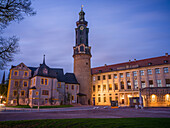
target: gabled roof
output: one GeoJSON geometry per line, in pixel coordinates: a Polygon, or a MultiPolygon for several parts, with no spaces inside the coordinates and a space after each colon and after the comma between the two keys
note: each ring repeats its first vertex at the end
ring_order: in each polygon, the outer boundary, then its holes
{"type": "Polygon", "coordinates": [[[69,84],[79,84],[74,74],[75,73],[66,73],[65,76],[65,82],[69,84]]]}
{"type": "Polygon", "coordinates": [[[92,74],[104,73],[105,72],[118,71],[123,70],[136,68],[143,67],[153,66],[166,64],[170,64],[170,55],[165,54],[167,55],[163,56],[151,58],[139,60],[136,60],[123,63],[115,64],[111,65],[107,65],[99,67],[93,68],[91,70],[92,74]]]}

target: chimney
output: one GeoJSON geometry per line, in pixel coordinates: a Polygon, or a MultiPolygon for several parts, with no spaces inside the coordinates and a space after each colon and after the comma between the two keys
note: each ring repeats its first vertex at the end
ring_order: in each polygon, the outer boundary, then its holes
{"type": "Polygon", "coordinates": [[[168,53],[165,53],[165,56],[168,57],[168,53]]]}
{"type": "Polygon", "coordinates": [[[136,59],[133,60],[136,61],[136,59]]]}
{"type": "Polygon", "coordinates": [[[131,60],[128,61],[131,62],[131,60]]]}
{"type": "Polygon", "coordinates": [[[108,64],[105,64],[105,68],[107,65],[108,64]]]}

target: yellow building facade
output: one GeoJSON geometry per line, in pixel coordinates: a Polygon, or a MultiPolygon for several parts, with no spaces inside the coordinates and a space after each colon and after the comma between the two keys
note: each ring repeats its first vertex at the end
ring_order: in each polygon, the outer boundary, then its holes
{"type": "Polygon", "coordinates": [[[92,94],[93,102],[95,98],[95,105],[109,105],[112,103],[109,101],[118,101],[118,105],[121,106],[130,106],[130,102],[129,99],[133,97],[139,97],[139,91],[141,88],[144,106],[168,106],[170,102],[170,96],[169,98],[170,90],[170,57],[167,53],[165,56],[157,57],[148,59],[131,61],[124,63],[112,65],[106,65],[101,67],[93,68],[92,69],[92,94]],[[145,93],[146,88],[149,88],[157,90],[163,88],[164,88],[165,92],[160,95],[159,91],[156,92],[150,91],[150,94],[145,93]],[[159,103],[158,105],[154,102],[148,103],[150,101],[154,98],[158,97],[159,94],[161,98],[161,100],[156,100],[157,104],[158,102],[167,101],[163,104],[159,103]],[[153,92],[154,96],[152,94],[153,92]],[[149,96],[150,98],[147,97],[149,96]]]}

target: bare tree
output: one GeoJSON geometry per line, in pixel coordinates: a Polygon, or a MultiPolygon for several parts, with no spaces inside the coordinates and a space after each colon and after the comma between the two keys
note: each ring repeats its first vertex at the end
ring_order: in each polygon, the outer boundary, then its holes
{"type": "MultiPolygon", "coordinates": [[[[3,30],[3,29],[7,27],[12,21],[15,21],[20,22],[23,18],[24,20],[24,16],[31,16],[36,14],[32,7],[31,6],[31,0],[1,0],[0,3],[0,33],[1,35],[3,30]]],[[[8,62],[12,61],[15,53],[17,53],[19,47],[18,42],[18,38],[14,36],[13,37],[5,38],[4,38],[0,35],[0,69],[2,69],[6,66],[8,62]]]]}

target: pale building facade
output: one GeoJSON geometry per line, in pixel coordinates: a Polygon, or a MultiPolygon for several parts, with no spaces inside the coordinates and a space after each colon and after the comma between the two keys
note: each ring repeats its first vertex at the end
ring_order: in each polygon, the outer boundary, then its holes
{"type": "Polygon", "coordinates": [[[34,106],[39,104],[40,105],[52,105],[69,104],[69,103],[73,104],[77,103],[77,93],[79,93],[79,84],[74,74],[73,73],[69,73],[63,74],[63,69],[55,68],[50,68],[45,64],[45,60],[44,60],[42,65],[41,63],[39,67],[28,67],[23,63],[22,63],[17,66],[12,66],[10,70],[9,84],[8,87],[7,104],[10,105],[18,105],[16,104],[34,106]]]}

